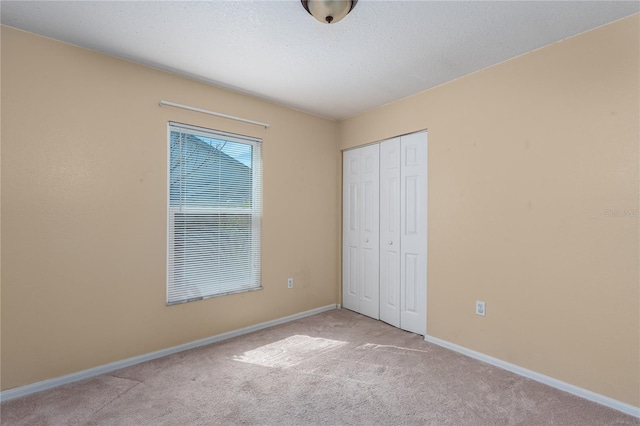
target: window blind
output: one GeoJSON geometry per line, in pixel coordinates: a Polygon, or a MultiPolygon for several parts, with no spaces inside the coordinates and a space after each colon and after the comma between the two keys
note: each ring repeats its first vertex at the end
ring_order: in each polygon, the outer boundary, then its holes
{"type": "Polygon", "coordinates": [[[261,140],[175,123],[169,123],[169,158],[168,257],[167,304],[180,303],[247,290],[260,289],[260,249],[262,185],[261,178],[261,140]]]}

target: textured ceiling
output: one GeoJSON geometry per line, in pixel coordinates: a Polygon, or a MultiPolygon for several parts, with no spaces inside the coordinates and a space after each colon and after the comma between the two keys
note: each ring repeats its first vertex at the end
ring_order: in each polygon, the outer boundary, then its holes
{"type": "Polygon", "coordinates": [[[541,47],[638,12],[640,2],[583,1],[497,1],[386,1],[360,0],[350,15],[334,25],[321,24],[307,14],[298,0],[274,1],[245,0],[197,2],[175,1],[64,1],[1,1],[0,6],[1,20],[4,24],[256,96],[329,118],[342,119],[427,89],[541,47]]]}

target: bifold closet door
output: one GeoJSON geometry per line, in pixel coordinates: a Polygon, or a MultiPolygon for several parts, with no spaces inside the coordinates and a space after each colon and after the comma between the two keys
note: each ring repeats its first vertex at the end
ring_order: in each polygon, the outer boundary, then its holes
{"type": "Polygon", "coordinates": [[[394,326],[423,335],[426,334],[426,261],[427,221],[427,132],[420,132],[380,142],[380,319],[394,326]]]}
{"type": "Polygon", "coordinates": [[[343,303],[344,307],[379,320],[379,177],[379,144],[343,152],[343,303]]]}
{"type": "Polygon", "coordinates": [[[343,152],[343,306],[347,308],[411,332],[426,335],[427,241],[427,132],[421,132],[392,139],[376,144],[343,152]]]}
{"type": "Polygon", "coordinates": [[[427,139],[427,132],[421,132],[402,136],[400,142],[400,180],[401,184],[400,193],[400,214],[401,218],[400,235],[401,244],[400,255],[400,328],[426,336],[427,268],[427,168],[428,164],[427,139]]]}
{"type": "Polygon", "coordinates": [[[400,193],[401,189],[400,154],[401,148],[400,137],[380,142],[380,319],[396,327],[401,327],[400,303],[401,251],[400,229],[401,225],[400,193]]]}

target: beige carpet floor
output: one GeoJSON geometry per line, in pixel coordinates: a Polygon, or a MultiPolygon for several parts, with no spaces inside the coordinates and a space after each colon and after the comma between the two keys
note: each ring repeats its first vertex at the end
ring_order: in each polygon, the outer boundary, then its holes
{"type": "Polygon", "coordinates": [[[346,310],[334,310],[272,328],[120,370],[113,373],[3,403],[1,409],[1,425],[362,425],[640,425],[640,420],[616,411],[546,386],[426,342],[420,337],[346,310]]]}

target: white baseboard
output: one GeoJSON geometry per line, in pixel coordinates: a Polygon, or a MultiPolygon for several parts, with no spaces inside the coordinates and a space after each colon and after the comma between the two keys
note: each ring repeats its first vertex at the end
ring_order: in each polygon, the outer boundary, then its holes
{"type": "Polygon", "coordinates": [[[66,375],[7,390],[0,392],[0,401],[7,401],[57,387],[115,371],[130,366],[187,350],[207,345],[267,328],[303,318],[327,311],[335,309],[340,305],[333,304],[258,324],[187,343],[138,356],[133,357],[66,375]]]}
{"type": "Polygon", "coordinates": [[[585,389],[536,372],[484,354],[428,335],[424,339],[427,341],[462,354],[536,381],[552,387],[617,410],[624,413],[635,417],[640,418],[640,408],[585,389]]]}

